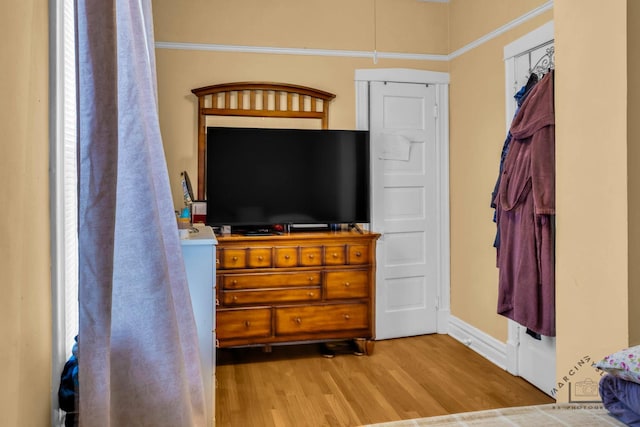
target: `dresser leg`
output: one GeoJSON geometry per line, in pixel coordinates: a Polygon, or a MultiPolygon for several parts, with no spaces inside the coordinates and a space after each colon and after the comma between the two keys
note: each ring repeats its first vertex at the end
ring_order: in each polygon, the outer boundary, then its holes
{"type": "Polygon", "coordinates": [[[272,346],[269,344],[265,344],[263,348],[263,352],[266,353],[271,353],[272,351],[272,346]]]}
{"type": "Polygon", "coordinates": [[[373,354],[375,341],[363,338],[356,338],[353,340],[354,346],[354,354],[359,355],[369,355],[373,354]]]}
{"type": "Polygon", "coordinates": [[[368,355],[372,355],[374,351],[375,341],[371,340],[366,340],[365,349],[366,351],[364,352],[368,355]]]}
{"type": "Polygon", "coordinates": [[[336,353],[332,344],[331,346],[327,343],[321,343],[320,346],[320,352],[323,357],[327,358],[331,358],[335,357],[336,353]]]}
{"type": "Polygon", "coordinates": [[[325,342],[320,344],[320,352],[323,357],[332,358],[336,356],[336,354],[353,354],[357,356],[369,355],[373,353],[374,341],[363,338],[355,338],[347,341],[325,342]]]}

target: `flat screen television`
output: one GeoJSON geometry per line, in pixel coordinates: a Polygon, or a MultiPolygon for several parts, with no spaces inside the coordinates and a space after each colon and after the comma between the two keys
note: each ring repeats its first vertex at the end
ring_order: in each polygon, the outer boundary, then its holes
{"type": "Polygon", "coordinates": [[[370,219],[370,152],[368,131],[218,127],[207,127],[206,197],[207,207],[207,224],[214,226],[230,225],[238,229],[284,225],[315,225],[368,223],[370,219]]]}

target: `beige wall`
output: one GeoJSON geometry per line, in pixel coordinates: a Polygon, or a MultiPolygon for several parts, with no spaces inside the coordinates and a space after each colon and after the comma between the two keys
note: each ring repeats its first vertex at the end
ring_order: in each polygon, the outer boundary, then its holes
{"type": "Polygon", "coordinates": [[[441,54],[447,54],[448,22],[448,6],[442,3],[421,3],[414,0],[325,0],[317,2],[285,0],[238,0],[234,1],[216,0],[203,0],[184,2],[172,0],[153,0],[155,35],[157,41],[234,45],[365,51],[384,51],[441,54]]]}
{"type": "MultiPolygon", "coordinates": [[[[627,164],[627,27],[626,1],[608,2],[606,8],[597,0],[584,0],[577,9],[572,1],[555,1],[554,11],[556,34],[556,126],[557,270],[557,378],[567,375],[577,362],[587,356],[595,360],[628,344],[628,245],[627,164]],[[602,52],[607,71],[597,79],[587,71],[593,67],[593,52],[602,52]]],[[[580,370],[571,380],[575,382],[594,375],[588,370],[580,370]]],[[[567,387],[560,389],[560,399],[566,398],[567,387]]]]}
{"type": "Polygon", "coordinates": [[[48,2],[44,0],[11,0],[2,6],[5,12],[0,19],[0,36],[4,41],[0,48],[2,63],[0,118],[2,137],[0,144],[0,198],[3,202],[4,219],[0,226],[2,241],[0,245],[0,288],[2,292],[0,299],[0,377],[3,385],[0,389],[0,426],[42,427],[50,424],[51,332],[51,312],[49,262],[48,123],[48,2]]]}
{"type": "Polygon", "coordinates": [[[630,0],[627,3],[628,12],[627,21],[627,54],[628,96],[627,127],[628,149],[627,169],[629,174],[628,180],[629,226],[629,294],[628,302],[629,318],[629,345],[640,345],[640,311],[638,307],[640,303],[640,262],[636,261],[640,259],[640,191],[640,167],[640,120],[640,79],[632,77],[640,75],[640,29],[637,24],[640,19],[640,1],[630,0]]]}
{"type": "Polygon", "coordinates": [[[511,21],[524,15],[547,2],[547,0],[520,0],[516,1],[510,0],[450,0],[450,52],[453,52],[501,27],[511,21]]]}

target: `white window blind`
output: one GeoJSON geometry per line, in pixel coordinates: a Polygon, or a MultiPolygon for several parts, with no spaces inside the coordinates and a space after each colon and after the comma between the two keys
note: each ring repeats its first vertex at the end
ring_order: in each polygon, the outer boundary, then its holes
{"type": "Polygon", "coordinates": [[[78,332],[78,260],[77,215],[77,184],[76,95],[76,77],[74,0],[64,0],[64,113],[63,169],[64,228],[65,263],[65,344],[69,353],[74,343],[74,338],[78,332]]]}
{"type": "Polygon", "coordinates": [[[51,282],[52,290],[53,335],[52,362],[52,425],[57,426],[62,425],[63,419],[58,407],[57,391],[63,366],[70,355],[78,329],[78,253],[77,220],[76,89],[75,29],[74,0],[54,0],[51,4],[51,38],[50,53],[51,61],[50,116],[51,130],[50,171],[51,192],[52,268],[51,282]]]}

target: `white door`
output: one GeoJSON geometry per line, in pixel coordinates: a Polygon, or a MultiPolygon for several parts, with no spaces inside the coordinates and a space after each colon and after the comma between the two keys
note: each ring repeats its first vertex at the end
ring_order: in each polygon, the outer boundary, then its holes
{"type": "Polygon", "coordinates": [[[370,85],[370,132],[373,151],[373,180],[372,193],[373,205],[371,229],[382,232],[376,289],[376,339],[383,339],[434,333],[437,327],[438,263],[438,171],[436,89],[433,85],[373,81],[370,85]]]}
{"type": "MultiPolygon", "coordinates": [[[[526,328],[513,321],[509,321],[509,345],[512,350],[508,352],[508,371],[522,377],[547,394],[552,395],[556,384],[556,338],[542,336],[540,340],[533,338],[526,333],[526,328]]],[[[553,23],[551,22],[517,40],[505,47],[506,102],[507,124],[508,128],[516,111],[516,103],[512,96],[528,81],[530,70],[540,66],[543,70],[552,66],[553,52],[553,23]]]]}

